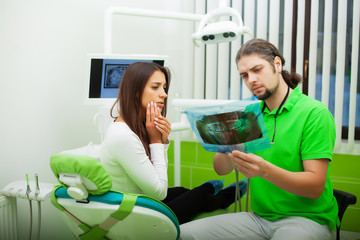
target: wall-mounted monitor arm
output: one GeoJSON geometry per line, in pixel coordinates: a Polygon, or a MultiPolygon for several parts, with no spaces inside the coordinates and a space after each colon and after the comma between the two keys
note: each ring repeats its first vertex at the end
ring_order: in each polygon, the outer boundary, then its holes
{"type": "Polygon", "coordinates": [[[106,10],[105,14],[104,25],[105,23],[104,29],[105,33],[104,34],[104,50],[106,54],[110,54],[112,51],[112,17],[114,14],[134,16],[169,19],[187,21],[194,21],[192,22],[200,21],[204,15],[198,14],[185,13],[169,11],[165,11],[145,9],[140,9],[121,7],[111,7],[106,10]]]}

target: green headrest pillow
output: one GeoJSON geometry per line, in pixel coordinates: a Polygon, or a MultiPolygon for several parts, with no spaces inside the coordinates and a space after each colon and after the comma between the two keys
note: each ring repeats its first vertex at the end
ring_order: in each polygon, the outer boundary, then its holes
{"type": "MultiPolygon", "coordinates": [[[[79,155],[63,153],[58,153],[51,156],[50,161],[50,166],[53,172],[59,181],[59,173],[72,173],[79,174],[93,182],[97,186],[97,190],[90,190],[88,191],[90,194],[99,195],[111,190],[112,185],[112,181],[110,176],[100,162],[96,159],[92,157],[84,155],[79,155]]],[[[65,188],[69,187],[62,183],[65,188]]]]}

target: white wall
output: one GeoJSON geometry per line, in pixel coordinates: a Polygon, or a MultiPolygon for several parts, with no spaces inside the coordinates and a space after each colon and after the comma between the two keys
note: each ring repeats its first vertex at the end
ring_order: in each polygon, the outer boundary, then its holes
{"type": "MultiPolygon", "coordinates": [[[[121,6],[187,12],[192,11],[193,1],[146,0],[76,0],[55,1],[51,0],[0,0],[0,108],[1,112],[0,129],[0,189],[12,181],[24,179],[27,172],[32,180],[35,173],[39,175],[40,181],[54,183],[56,182],[49,166],[49,159],[51,154],[64,150],[84,146],[90,141],[99,142],[100,137],[92,121],[98,107],[84,105],[84,82],[87,53],[103,53],[104,11],[110,6],[121,6]]],[[[182,97],[189,98],[193,96],[192,89],[187,83],[192,81],[192,42],[190,36],[193,30],[193,23],[177,21],[116,16],[114,22],[113,53],[144,53],[169,55],[174,77],[170,91],[172,97],[177,91],[182,97]],[[115,28],[121,29],[118,33],[115,28]]],[[[72,236],[57,216],[57,212],[48,202],[43,205],[42,239],[68,239],[72,236]]],[[[19,212],[19,239],[27,239],[29,224],[28,203],[24,200],[18,200],[19,212]]],[[[175,118],[175,114],[170,112],[170,118],[175,118]]]]}

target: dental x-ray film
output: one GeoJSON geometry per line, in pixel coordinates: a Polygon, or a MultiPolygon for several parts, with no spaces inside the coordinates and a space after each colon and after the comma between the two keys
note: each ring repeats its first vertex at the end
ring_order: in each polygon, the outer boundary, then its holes
{"type": "Polygon", "coordinates": [[[247,153],[251,153],[271,147],[270,141],[265,126],[260,106],[258,101],[240,100],[226,104],[213,106],[189,108],[184,109],[190,124],[197,138],[205,150],[213,152],[229,153],[236,149],[247,153]]]}

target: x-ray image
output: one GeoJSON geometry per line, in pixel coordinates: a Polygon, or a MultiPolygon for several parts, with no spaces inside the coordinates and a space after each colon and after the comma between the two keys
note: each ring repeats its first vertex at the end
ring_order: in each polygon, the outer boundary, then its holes
{"type": "Polygon", "coordinates": [[[204,116],[201,120],[196,120],[196,126],[198,130],[201,137],[205,143],[223,145],[229,145],[238,144],[254,140],[262,137],[262,133],[259,124],[258,124],[256,115],[252,112],[235,111],[233,112],[223,113],[204,116]]]}
{"type": "Polygon", "coordinates": [[[185,110],[185,112],[195,134],[205,150],[216,152],[228,153],[236,149],[245,152],[253,152],[265,149],[271,146],[262,116],[261,110],[258,102],[250,101],[237,101],[229,104],[207,107],[189,108],[185,110]]]}
{"type": "Polygon", "coordinates": [[[105,67],[105,75],[104,88],[118,88],[120,84],[120,82],[125,71],[129,64],[106,64],[105,67]]]}

